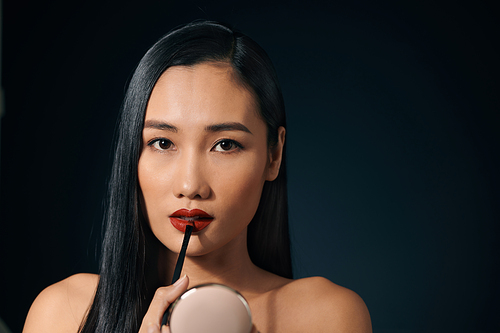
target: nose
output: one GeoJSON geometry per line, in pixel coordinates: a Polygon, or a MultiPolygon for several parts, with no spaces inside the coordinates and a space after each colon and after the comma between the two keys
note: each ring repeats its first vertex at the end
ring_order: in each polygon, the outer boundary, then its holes
{"type": "Polygon", "coordinates": [[[173,189],[175,197],[180,198],[185,197],[191,200],[198,199],[207,199],[210,197],[211,189],[205,176],[205,170],[202,165],[202,159],[193,152],[186,152],[180,156],[177,164],[174,176],[174,185],[173,189]]]}

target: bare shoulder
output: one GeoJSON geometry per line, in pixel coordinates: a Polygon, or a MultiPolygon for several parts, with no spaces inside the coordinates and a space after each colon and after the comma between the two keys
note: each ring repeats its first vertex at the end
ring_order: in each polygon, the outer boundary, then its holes
{"type": "Polygon", "coordinates": [[[288,304],[285,314],[290,315],[290,322],[294,323],[294,331],[334,332],[351,332],[368,333],[372,332],[370,316],[367,308],[364,302],[359,295],[348,289],[333,283],[327,279],[320,277],[311,277],[302,279],[294,280],[283,287],[281,289],[279,298],[286,302],[281,304],[288,304]]]}
{"type": "Polygon", "coordinates": [[[30,309],[24,326],[23,333],[38,332],[50,332],[54,333],[61,332],[77,332],[80,325],[93,299],[99,278],[98,275],[81,273],[71,276],[46,288],[37,296],[30,309]]]}

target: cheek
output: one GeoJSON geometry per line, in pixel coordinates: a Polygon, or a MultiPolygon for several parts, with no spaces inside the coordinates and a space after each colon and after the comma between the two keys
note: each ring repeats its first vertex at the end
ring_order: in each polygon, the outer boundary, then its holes
{"type": "Polygon", "coordinates": [[[252,164],[243,163],[240,165],[236,165],[231,168],[227,168],[222,172],[217,174],[217,178],[214,183],[219,185],[214,190],[217,199],[215,199],[227,207],[227,213],[234,217],[236,216],[242,219],[244,223],[249,223],[253,217],[260,201],[263,185],[265,181],[265,161],[260,161],[257,163],[252,164]]]}
{"type": "Polygon", "coordinates": [[[146,208],[153,207],[159,201],[165,198],[168,192],[170,180],[168,175],[171,175],[163,170],[157,168],[159,166],[146,159],[140,158],[138,165],[138,181],[141,194],[141,201],[144,214],[146,216],[152,212],[146,208]]]}

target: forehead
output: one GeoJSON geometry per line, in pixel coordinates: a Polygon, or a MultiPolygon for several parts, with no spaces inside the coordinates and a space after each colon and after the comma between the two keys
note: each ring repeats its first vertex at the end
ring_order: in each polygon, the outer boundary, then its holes
{"type": "Polygon", "coordinates": [[[186,120],[193,122],[213,122],[218,120],[245,121],[255,121],[254,117],[260,119],[256,101],[253,94],[242,84],[231,66],[225,63],[203,63],[192,66],[175,66],[168,69],[163,73],[153,89],[146,111],[146,119],[161,119],[168,118],[169,121],[186,120]]]}

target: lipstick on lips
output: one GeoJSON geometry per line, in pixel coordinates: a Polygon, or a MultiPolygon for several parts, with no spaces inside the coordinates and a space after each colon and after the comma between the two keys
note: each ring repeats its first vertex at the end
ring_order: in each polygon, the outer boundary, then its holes
{"type": "Polygon", "coordinates": [[[187,225],[193,225],[193,232],[200,231],[206,227],[212,222],[214,218],[210,215],[202,210],[198,209],[194,209],[190,210],[186,209],[180,209],[172,213],[169,217],[170,221],[175,228],[181,232],[185,232],[187,225]]]}

